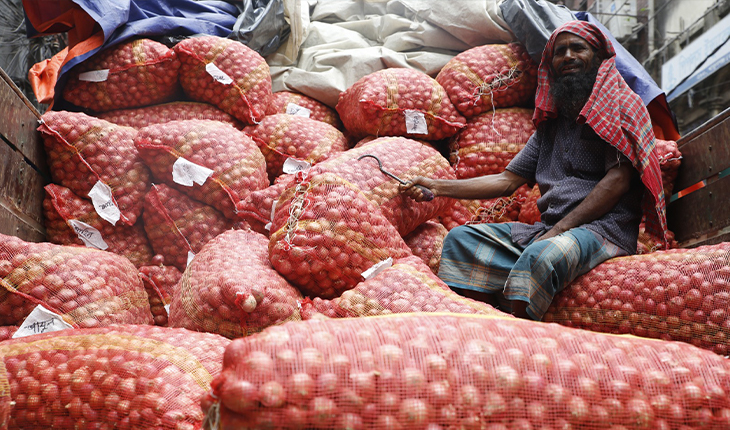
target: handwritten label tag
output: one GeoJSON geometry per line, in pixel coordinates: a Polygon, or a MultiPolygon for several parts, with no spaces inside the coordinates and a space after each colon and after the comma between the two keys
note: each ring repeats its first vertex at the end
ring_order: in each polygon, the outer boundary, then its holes
{"type": "Polygon", "coordinates": [[[47,332],[51,332],[73,328],[71,325],[64,321],[60,315],[50,311],[41,305],[38,305],[25,319],[18,330],[13,334],[12,338],[19,338],[47,332]]]}
{"type": "Polygon", "coordinates": [[[100,217],[114,225],[118,222],[122,214],[113,199],[111,188],[107,185],[100,181],[97,181],[93,188],[89,191],[88,195],[91,199],[96,211],[100,217]]]}
{"type": "Polygon", "coordinates": [[[289,103],[286,109],[286,113],[290,115],[300,116],[310,118],[311,114],[310,110],[302,106],[298,105],[294,103],[289,103]]]}
{"type": "Polygon", "coordinates": [[[172,173],[174,182],[184,186],[192,187],[195,182],[199,185],[203,185],[206,181],[214,172],[214,171],[208,168],[198,165],[180,157],[173,165],[172,173]]]}
{"type": "Polygon", "coordinates": [[[100,69],[102,70],[97,70],[84,72],[79,74],[78,78],[80,81],[93,82],[103,82],[107,80],[109,73],[109,69],[100,69]]]}
{"type": "Polygon", "coordinates": [[[97,229],[81,221],[74,219],[68,220],[68,224],[73,228],[77,235],[84,243],[88,247],[102,250],[106,250],[108,247],[101,234],[97,229]]]}
{"type": "Polygon", "coordinates": [[[206,63],[206,72],[215,80],[220,83],[225,85],[229,85],[233,83],[233,79],[224,72],[218,68],[215,64],[211,63],[206,63]]]}
{"type": "Polygon", "coordinates": [[[188,251],[187,260],[187,261],[186,265],[190,265],[191,262],[195,256],[195,255],[192,251],[188,251]]]}
{"type": "Polygon", "coordinates": [[[170,306],[172,305],[168,304],[166,305],[164,305],[165,312],[166,312],[169,317],[170,311],[170,306]]]}
{"type": "Polygon", "coordinates": [[[428,129],[426,121],[425,114],[419,111],[415,110],[405,110],[406,129],[408,134],[428,134],[428,129]]]}
{"type": "Polygon", "coordinates": [[[392,267],[393,261],[392,256],[372,266],[364,272],[362,274],[363,278],[366,280],[371,278],[382,272],[384,270],[388,268],[392,267]]]}
{"type": "Polygon", "coordinates": [[[293,174],[301,171],[305,171],[311,169],[311,164],[306,161],[302,160],[298,160],[291,158],[287,158],[283,165],[283,172],[289,174],[293,174]]]}

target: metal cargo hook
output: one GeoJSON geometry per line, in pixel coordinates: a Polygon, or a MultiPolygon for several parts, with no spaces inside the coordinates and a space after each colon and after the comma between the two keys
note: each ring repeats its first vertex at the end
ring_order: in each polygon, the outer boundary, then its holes
{"type": "MultiPolygon", "coordinates": [[[[397,176],[386,170],[383,166],[381,160],[377,156],[370,154],[365,154],[358,157],[358,161],[366,157],[372,158],[376,160],[378,164],[379,170],[386,175],[394,179],[404,185],[408,183],[397,176]]],[[[416,185],[421,191],[424,197],[424,201],[430,201],[434,199],[433,192],[429,189],[425,187],[420,185],[416,185]]]]}

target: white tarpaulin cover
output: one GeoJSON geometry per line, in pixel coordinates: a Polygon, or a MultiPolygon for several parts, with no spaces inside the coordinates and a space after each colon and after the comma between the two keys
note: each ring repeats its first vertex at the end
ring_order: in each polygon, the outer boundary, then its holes
{"type": "Polygon", "coordinates": [[[336,105],[339,94],[362,77],[381,69],[392,67],[404,67],[416,69],[434,77],[449,60],[462,51],[477,46],[512,42],[516,39],[503,19],[499,7],[499,0],[350,0],[284,0],[285,13],[291,27],[291,33],[287,41],[273,54],[267,57],[272,77],[273,91],[291,90],[310,96],[332,107],[336,105]]]}

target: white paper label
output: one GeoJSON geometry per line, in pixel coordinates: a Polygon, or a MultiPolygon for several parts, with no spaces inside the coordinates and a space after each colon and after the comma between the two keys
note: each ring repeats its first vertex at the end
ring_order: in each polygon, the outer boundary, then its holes
{"type": "Polygon", "coordinates": [[[288,174],[292,174],[296,173],[300,171],[305,171],[311,169],[311,164],[306,161],[302,160],[298,160],[291,158],[287,158],[283,165],[283,172],[288,174]]]}
{"type": "Polygon", "coordinates": [[[424,113],[416,110],[405,110],[406,129],[408,134],[428,134],[428,129],[424,113]]]}
{"type": "Polygon", "coordinates": [[[169,316],[170,312],[170,306],[172,305],[168,304],[163,306],[165,307],[164,308],[168,316],[169,316]]]}
{"type": "Polygon", "coordinates": [[[114,225],[121,218],[121,213],[113,199],[111,188],[107,185],[100,181],[97,181],[93,188],[89,191],[88,195],[91,199],[96,211],[99,215],[102,218],[114,225]]]}
{"type": "Polygon", "coordinates": [[[101,234],[97,229],[81,221],[74,219],[68,220],[68,224],[73,228],[77,235],[84,243],[88,247],[102,250],[106,250],[108,247],[101,234]]]}
{"type": "Polygon", "coordinates": [[[310,110],[294,103],[289,103],[287,106],[286,113],[290,115],[300,116],[310,118],[311,114],[310,110]]]}
{"type": "Polygon", "coordinates": [[[365,280],[372,278],[384,270],[388,268],[392,267],[393,261],[392,256],[372,266],[364,272],[363,271],[362,275],[365,280]]]}
{"type": "Polygon", "coordinates": [[[12,338],[17,338],[29,336],[37,334],[51,332],[73,328],[72,326],[64,321],[61,316],[48,310],[41,305],[38,305],[25,319],[18,330],[13,334],[12,338]]]}
{"type": "Polygon", "coordinates": [[[109,73],[109,69],[103,69],[101,70],[97,70],[80,73],[78,77],[79,81],[94,82],[103,82],[107,80],[109,73]]]}
{"type": "Polygon", "coordinates": [[[180,157],[173,165],[172,173],[174,182],[181,185],[191,187],[195,183],[202,186],[206,181],[214,172],[214,171],[208,168],[198,165],[180,157]]]}
{"type": "Polygon", "coordinates": [[[207,73],[215,80],[220,83],[226,85],[233,83],[233,79],[224,72],[218,68],[215,64],[211,63],[206,63],[206,69],[207,73]]]}
{"type": "Polygon", "coordinates": [[[195,255],[192,251],[188,251],[187,260],[187,261],[186,265],[190,265],[191,262],[195,256],[195,255]]]}

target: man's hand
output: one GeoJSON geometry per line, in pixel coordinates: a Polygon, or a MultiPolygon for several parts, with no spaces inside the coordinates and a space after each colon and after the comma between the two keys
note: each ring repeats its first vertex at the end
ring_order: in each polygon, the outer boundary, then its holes
{"type": "Polygon", "coordinates": [[[559,226],[559,224],[557,224],[554,226],[549,230],[545,233],[540,236],[537,237],[532,243],[536,242],[554,237],[555,237],[569,230],[570,229],[565,229],[559,226]]]}
{"type": "Polygon", "coordinates": [[[423,188],[430,190],[435,198],[438,194],[435,188],[437,188],[436,184],[436,180],[418,176],[404,184],[399,185],[399,191],[418,202],[427,201],[423,188]]]}

